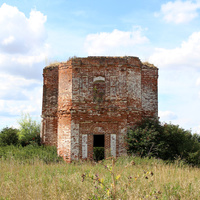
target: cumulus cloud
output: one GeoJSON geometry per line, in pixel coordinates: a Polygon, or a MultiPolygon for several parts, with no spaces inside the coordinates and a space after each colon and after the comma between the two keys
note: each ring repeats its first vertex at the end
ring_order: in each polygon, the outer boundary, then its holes
{"type": "Polygon", "coordinates": [[[31,90],[35,87],[41,86],[41,81],[36,80],[32,79],[26,79],[22,77],[19,77],[1,73],[0,76],[0,86],[1,84],[0,91],[0,99],[3,100],[28,100],[29,98],[27,94],[26,93],[27,90],[31,90]]]}
{"type": "Polygon", "coordinates": [[[28,18],[21,12],[15,7],[7,5],[5,2],[0,8],[0,25],[1,29],[0,34],[0,48],[1,52],[11,54],[19,54],[21,53],[26,54],[38,47],[42,46],[44,42],[46,38],[46,34],[44,26],[47,17],[42,14],[41,12],[33,10],[30,13],[30,17],[28,18]]]}
{"type": "Polygon", "coordinates": [[[42,70],[44,66],[45,59],[48,54],[49,47],[46,43],[47,35],[45,27],[45,23],[47,19],[45,15],[38,11],[34,10],[31,11],[29,17],[26,17],[23,12],[19,11],[17,7],[10,6],[5,3],[0,6],[0,68],[1,72],[0,77],[0,118],[1,120],[0,127],[10,126],[22,112],[27,112],[32,115],[38,115],[41,113],[42,95],[42,70]]]}
{"type": "Polygon", "coordinates": [[[122,54],[123,55],[128,54],[133,52],[133,48],[137,45],[144,44],[148,42],[148,38],[142,35],[142,31],[141,28],[138,28],[132,31],[121,31],[116,29],[111,32],[103,32],[95,34],[89,34],[86,39],[85,44],[86,51],[87,51],[89,55],[112,55],[110,54],[118,55],[122,54]]]}
{"type": "MultiPolygon", "coordinates": [[[[184,41],[177,47],[172,49],[156,48],[155,50],[149,58],[148,61],[155,64],[159,69],[159,97],[160,101],[159,108],[160,110],[159,115],[162,121],[170,122],[170,121],[174,124],[178,124],[182,127],[188,129],[195,127],[199,123],[197,120],[199,117],[199,112],[198,108],[200,108],[199,94],[200,74],[200,59],[199,55],[200,49],[200,32],[194,32],[184,41]]],[[[194,132],[194,129],[191,130],[194,132]]]]}
{"type": "Polygon", "coordinates": [[[193,2],[189,0],[187,1],[176,0],[175,2],[170,1],[165,4],[164,3],[161,7],[161,11],[160,12],[155,14],[155,16],[162,16],[165,21],[168,22],[172,22],[177,24],[189,22],[195,18],[198,17],[198,9],[200,9],[200,2],[198,1],[193,2]]]}
{"type": "Polygon", "coordinates": [[[200,58],[199,54],[200,50],[200,32],[194,32],[189,38],[187,41],[183,41],[181,45],[179,47],[172,49],[156,48],[154,53],[149,57],[149,61],[159,66],[168,68],[173,67],[171,68],[176,67],[176,68],[180,67],[199,68],[200,66],[200,58]]]}
{"type": "Polygon", "coordinates": [[[178,117],[174,112],[170,111],[159,111],[159,116],[162,122],[163,121],[169,121],[177,119],[178,117]]]}
{"type": "Polygon", "coordinates": [[[196,85],[199,86],[200,86],[200,77],[199,77],[196,82],[196,85]]]}
{"type": "Polygon", "coordinates": [[[9,116],[12,120],[12,118],[16,118],[21,115],[22,111],[24,113],[30,113],[31,116],[39,116],[41,112],[42,98],[42,87],[41,82],[31,79],[33,80],[28,80],[23,78],[10,75],[8,76],[1,75],[0,78],[0,83],[2,86],[0,89],[0,116],[1,120],[0,127],[2,123],[3,128],[11,123],[8,120],[9,116]],[[7,82],[6,80],[7,77],[7,82]]]}
{"type": "Polygon", "coordinates": [[[23,100],[16,102],[15,100],[5,101],[0,100],[0,116],[7,117],[15,117],[19,116],[23,113],[30,113],[32,115],[38,115],[38,105],[37,105],[33,102],[29,102],[25,100],[23,100]]]}
{"type": "Polygon", "coordinates": [[[24,13],[20,12],[17,7],[10,6],[5,3],[0,7],[0,66],[0,70],[7,73],[12,74],[23,76],[29,78],[31,77],[39,79],[40,78],[39,73],[41,74],[41,65],[44,65],[44,60],[47,55],[48,51],[48,46],[45,42],[47,35],[44,25],[46,21],[47,17],[40,12],[35,10],[31,10],[29,18],[26,17],[24,13]]]}

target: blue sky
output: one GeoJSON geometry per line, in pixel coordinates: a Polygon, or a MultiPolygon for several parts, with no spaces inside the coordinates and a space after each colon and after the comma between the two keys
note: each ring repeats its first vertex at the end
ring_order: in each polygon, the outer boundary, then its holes
{"type": "Polygon", "coordinates": [[[200,107],[200,0],[175,0],[170,1],[164,0],[127,0],[121,1],[107,0],[97,1],[87,0],[83,1],[79,0],[58,0],[54,1],[46,0],[18,0],[0,1],[0,109],[0,128],[7,126],[17,126],[17,122],[22,112],[27,112],[36,119],[40,120],[42,97],[42,71],[44,67],[52,62],[59,61],[66,61],[69,57],[78,56],[82,57],[91,56],[137,56],[143,61],[147,61],[156,65],[159,69],[159,115],[162,122],[169,122],[177,124],[186,129],[190,129],[194,132],[200,133],[200,119],[199,115],[200,107]]]}

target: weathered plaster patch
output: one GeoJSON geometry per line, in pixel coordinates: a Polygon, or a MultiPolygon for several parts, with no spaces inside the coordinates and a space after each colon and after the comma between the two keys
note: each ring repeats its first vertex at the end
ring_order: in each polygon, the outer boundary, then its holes
{"type": "Polygon", "coordinates": [[[78,160],[79,156],[79,124],[75,124],[72,120],[71,125],[71,139],[72,137],[71,144],[71,154],[72,160],[78,160]]]}
{"type": "Polygon", "coordinates": [[[87,150],[87,134],[83,134],[82,137],[82,157],[83,159],[87,158],[88,153],[87,150]]]}
{"type": "Polygon", "coordinates": [[[111,145],[110,143],[111,149],[111,155],[114,157],[116,157],[116,134],[111,134],[111,141],[110,139],[111,145]]]}

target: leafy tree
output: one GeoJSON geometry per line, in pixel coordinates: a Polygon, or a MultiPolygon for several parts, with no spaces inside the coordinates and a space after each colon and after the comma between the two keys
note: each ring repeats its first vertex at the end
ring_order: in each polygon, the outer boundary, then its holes
{"type": "Polygon", "coordinates": [[[161,138],[164,136],[162,135],[163,129],[158,120],[145,119],[140,123],[139,123],[134,127],[128,131],[127,136],[127,147],[128,153],[133,153],[142,157],[147,156],[151,157],[151,156],[160,158],[162,156],[163,152],[166,148],[165,144],[161,138]]]}
{"type": "MultiPolygon", "coordinates": [[[[196,165],[198,163],[197,160],[194,162],[194,158],[198,159],[197,158],[200,152],[200,142],[198,141],[199,137],[196,134],[192,135],[191,131],[185,130],[177,125],[169,124],[164,124],[164,131],[163,133],[165,141],[168,146],[168,148],[166,152],[165,153],[165,158],[168,159],[173,160],[179,157],[187,162],[191,163],[191,159],[193,163],[193,165],[196,161],[196,165]],[[192,159],[189,158],[192,157],[192,159]]],[[[200,158],[199,156],[198,161],[200,158]]]]}
{"type": "Polygon", "coordinates": [[[20,126],[19,131],[19,139],[22,146],[25,146],[29,144],[40,144],[40,123],[39,123],[31,118],[29,114],[23,114],[21,118],[18,122],[20,126]]]}
{"type": "Polygon", "coordinates": [[[143,157],[146,156],[150,157],[151,156],[159,158],[166,160],[174,160],[180,158],[186,162],[192,164],[196,165],[200,165],[200,136],[196,134],[192,135],[191,131],[185,130],[181,128],[177,125],[170,124],[166,124],[161,125],[161,123],[157,120],[146,119],[129,130],[127,134],[127,149],[128,153],[131,153],[139,155],[143,157]]]}
{"type": "Polygon", "coordinates": [[[19,141],[18,136],[18,134],[17,134],[19,130],[15,128],[10,128],[6,127],[5,129],[4,127],[0,133],[0,146],[13,145],[17,145],[19,141]]]}

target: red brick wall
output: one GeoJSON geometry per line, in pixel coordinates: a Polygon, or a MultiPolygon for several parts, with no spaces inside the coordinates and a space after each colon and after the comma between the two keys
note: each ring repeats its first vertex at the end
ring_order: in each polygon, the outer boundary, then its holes
{"type": "MultiPolygon", "coordinates": [[[[110,152],[111,144],[116,146],[116,156],[123,155],[126,151],[124,142],[124,138],[128,128],[132,126],[146,116],[150,116],[157,117],[157,85],[158,69],[152,67],[144,66],[138,58],[134,57],[90,57],[86,58],[76,58],[59,65],[58,102],[57,110],[58,108],[58,134],[57,138],[58,148],[58,153],[64,157],[67,161],[76,160],[87,154],[88,159],[93,159],[93,134],[105,134],[105,146],[106,152],[110,152]],[[87,142],[83,145],[82,141],[83,135],[87,142]]],[[[45,89],[44,94],[45,98],[49,98],[45,89]]],[[[43,126],[43,133],[49,127],[43,126]]],[[[46,70],[47,76],[52,76],[46,70]]],[[[47,118],[43,116],[44,122],[47,118]]],[[[49,108],[53,105],[49,103],[49,108]]],[[[45,105],[48,104],[47,99],[45,105]]]]}
{"type": "Polygon", "coordinates": [[[158,75],[158,69],[153,67],[143,66],[142,67],[142,106],[143,110],[142,115],[144,117],[158,117],[158,89],[157,85],[158,75]]]}
{"type": "Polygon", "coordinates": [[[71,62],[67,62],[69,63],[61,63],[59,66],[59,81],[58,92],[59,90],[58,97],[58,149],[58,154],[64,157],[65,160],[71,161],[71,110],[70,112],[72,105],[72,69],[71,62]]]}
{"type": "Polygon", "coordinates": [[[55,66],[49,66],[43,69],[43,96],[42,115],[42,142],[48,145],[58,146],[57,145],[57,125],[58,127],[57,120],[57,119],[58,99],[58,65],[53,65],[55,66]]]}

